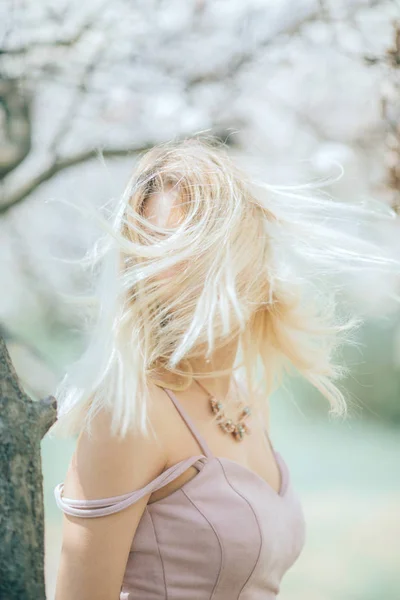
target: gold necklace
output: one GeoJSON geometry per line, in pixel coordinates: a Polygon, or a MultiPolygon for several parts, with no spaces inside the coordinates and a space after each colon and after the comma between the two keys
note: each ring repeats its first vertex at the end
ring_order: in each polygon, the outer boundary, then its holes
{"type": "MultiPolygon", "coordinates": [[[[251,434],[251,429],[245,420],[245,419],[251,415],[251,407],[245,404],[241,409],[238,419],[236,423],[230,418],[227,418],[225,414],[223,404],[221,401],[217,401],[214,395],[210,393],[200,381],[196,379],[196,381],[208,395],[212,412],[217,415],[217,421],[221,428],[224,432],[232,434],[237,441],[242,441],[244,438],[244,434],[251,434]]],[[[241,402],[242,406],[245,403],[241,402]]]]}

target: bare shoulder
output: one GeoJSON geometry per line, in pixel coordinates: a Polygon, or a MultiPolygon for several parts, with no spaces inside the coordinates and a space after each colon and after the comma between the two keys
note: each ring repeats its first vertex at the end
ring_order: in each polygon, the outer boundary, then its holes
{"type": "Polygon", "coordinates": [[[77,498],[94,498],[118,495],[141,486],[161,472],[167,460],[163,419],[164,406],[159,392],[154,385],[150,391],[151,401],[148,407],[148,418],[149,430],[148,435],[130,432],[123,438],[111,434],[111,414],[107,411],[99,411],[92,421],[92,433],[89,437],[86,431],[81,432],[77,440],[75,451],[71,460],[64,485],[64,492],[65,496],[77,498]]]}
{"type": "MultiPolygon", "coordinates": [[[[85,500],[108,498],[139,490],[159,475],[164,469],[168,459],[164,437],[163,415],[165,408],[164,397],[156,390],[151,389],[151,404],[148,409],[149,435],[129,433],[123,438],[111,435],[111,413],[101,410],[93,419],[91,437],[84,431],[79,436],[64,482],[63,497],[85,500]]],[[[62,546],[57,578],[55,600],[71,600],[71,598],[105,600],[113,600],[118,597],[133,539],[150,496],[151,491],[129,506],[111,514],[95,518],[78,517],[65,514],[63,521],[62,546]]]]}

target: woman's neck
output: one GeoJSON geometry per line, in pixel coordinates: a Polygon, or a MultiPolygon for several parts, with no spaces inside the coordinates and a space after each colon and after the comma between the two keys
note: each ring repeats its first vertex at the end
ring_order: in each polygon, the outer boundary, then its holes
{"type": "Polygon", "coordinates": [[[231,370],[234,364],[238,347],[238,340],[236,339],[217,349],[213,354],[209,360],[202,356],[190,359],[190,363],[193,369],[193,375],[194,379],[198,378],[199,380],[209,392],[217,397],[225,397],[230,389],[232,376],[231,370]],[[219,371],[228,370],[227,374],[204,376],[202,375],[212,371],[219,371]]]}

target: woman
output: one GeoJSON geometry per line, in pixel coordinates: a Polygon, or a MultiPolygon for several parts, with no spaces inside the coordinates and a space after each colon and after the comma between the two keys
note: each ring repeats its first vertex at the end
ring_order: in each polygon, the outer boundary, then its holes
{"type": "Polygon", "coordinates": [[[87,351],[70,370],[57,390],[58,420],[53,429],[66,435],[80,433],[65,481],[54,489],[58,506],[65,512],[62,549],[56,588],[56,600],[161,600],[264,600],[276,598],[283,575],[299,557],[305,541],[304,516],[284,459],[273,447],[269,435],[267,399],[286,367],[294,367],[329,399],[333,412],[343,413],[347,404],[335,381],[345,370],[332,362],[332,351],[357,322],[337,317],[334,297],[341,286],[331,278],[324,289],[321,275],[392,264],[370,244],[350,234],[343,225],[364,214],[360,207],[341,206],[326,198],[286,192],[250,180],[234,163],[224,148],[208,138],[195,138],[156,146],[140,158],[110,225],[101,221],[108,231],[92,258],[103,266],[96,296],[100,301],[87,351]]]}

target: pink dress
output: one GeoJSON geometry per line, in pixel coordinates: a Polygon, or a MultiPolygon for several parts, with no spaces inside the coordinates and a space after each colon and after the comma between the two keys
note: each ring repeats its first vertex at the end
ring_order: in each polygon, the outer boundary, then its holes
{"type": "Polygon", "coordinates": [[[282,577],[298,558],[305,541],[305,522],[301,505],[291,484],[288,468],[281,455],[272,448],[281,474],[281,485],[278,493],[258,474],[230,459],[213,455],[206,442],[171,390],[166,391],[204,452],[184,460],[170,467],[141,489],[115,497],[93,500],[75,500],[62,497],[63,483],[58,484],[54,490],[57,505],[66,513],[80,517],[99,517],[123,510],[147,494],[155,491],[176,478],[190,466],[195,466],[199,473],[166,497],[147,505],[138,525],[131,547],[120,593],[120,600],[274,600],[278,594],[282,577]]]}

